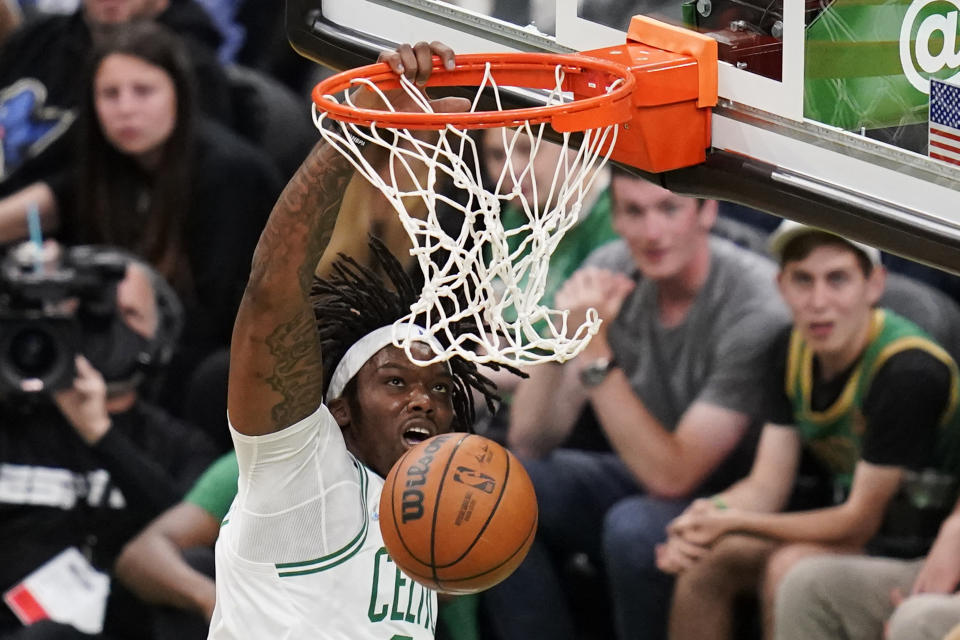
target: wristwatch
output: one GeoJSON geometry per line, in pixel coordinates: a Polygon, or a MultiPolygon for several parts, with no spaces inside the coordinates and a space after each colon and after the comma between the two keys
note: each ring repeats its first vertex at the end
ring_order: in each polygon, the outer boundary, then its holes
{"type": "Polygon", "coordinates": [[[579,373],[580,382],[586,388],[590,389],[599,385],[616,365],[615,360],[608,358],[598,358],[582,368],[579,373]]]}

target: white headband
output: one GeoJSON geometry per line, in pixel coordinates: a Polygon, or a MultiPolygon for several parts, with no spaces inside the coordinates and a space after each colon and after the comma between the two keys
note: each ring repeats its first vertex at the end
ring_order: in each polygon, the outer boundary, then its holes
{"type": "MultiPolygon", "coordinates": [[[[331,376],[326,398],[327,403],[339,397],[348,383],[359,371],[366,362],[381,349],[388,345],[396,345],[400,340],[394,340],[395,325],[391,324],[377,329],[365,335],[351,346],[345,353],[331,376]]],[[[437,353],[442,352],[442,348],[432,335],[427,335],[425,329],[417,325],[406,324],[401,327],[397,327],[397,333],[401,332],[405,329],[413,333],[413,337],[422,337],[422,342],[426,343],[437,353]]]]}

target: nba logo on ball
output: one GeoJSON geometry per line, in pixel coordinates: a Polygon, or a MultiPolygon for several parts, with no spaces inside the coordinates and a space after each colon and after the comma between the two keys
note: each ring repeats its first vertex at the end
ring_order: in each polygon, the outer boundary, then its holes
{"type": "Polygon", "coordinates": [[[535,536],[538,514],[533,486],[525,470],[513,454],[489,439],[474,434],[452,433],[433,437],[408,450],[387,474],[380,502],[380,526],[386,548],[396,565],[412,578],[437,591],[456,594],[475,593],[489,588],[503,580],[522,562],[535,536]]]}

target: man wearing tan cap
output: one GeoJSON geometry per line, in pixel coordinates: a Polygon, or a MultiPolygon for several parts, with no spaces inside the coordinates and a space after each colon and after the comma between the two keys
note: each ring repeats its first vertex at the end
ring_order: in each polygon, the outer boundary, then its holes
{"type": "Polygon", "coordinates": [[[770,407],[751,475],[712,498],[697,501],[669,526],[670,537],[657,553],[660,568],[677,576],[670,621],[670,639],[732,638],[733,603],[743,595],[758,594],[762,600],[767,637],[772,637],[772,603],[781,579],[800,558],[819,553],[860,553],[878,531],[888,505],[909,470],[957,468],[960,434],[956,404],[958,384],[957,366],[949,355],[913,323],[876,305],[884,289],[885,275],[878,250],[818,229],[786,221],[772,234],[769,245],[781,268],[776,283],[793,316],[793,326],[774,341],[768,361],[770,407]],[[804,448],[826,469],[834,487],[832,504],[814,510],[783,513],[797,475],[798,462],[804,448]]]}

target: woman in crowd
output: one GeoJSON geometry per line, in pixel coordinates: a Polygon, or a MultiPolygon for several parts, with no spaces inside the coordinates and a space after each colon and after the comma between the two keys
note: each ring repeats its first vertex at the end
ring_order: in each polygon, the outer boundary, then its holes
{"type": "Polygon", "coordinates": [[[255,149],[215,123],[197,115],[190,65],[181,44],[172,33],[154,22],[139,22],[123,26],[96,48],[87,70],[87,91],[78,119],[80,149],[74,184],[52,185],[59,221],[59,235],[66,243],[101,243],[125,247],[143,256],[173,283],[188,309],[185,334],[169,380],[180,383],[199,360],[228,344],[236,308],[246,280],[254,246],[283,183],[272,164],[255,149]]]}

